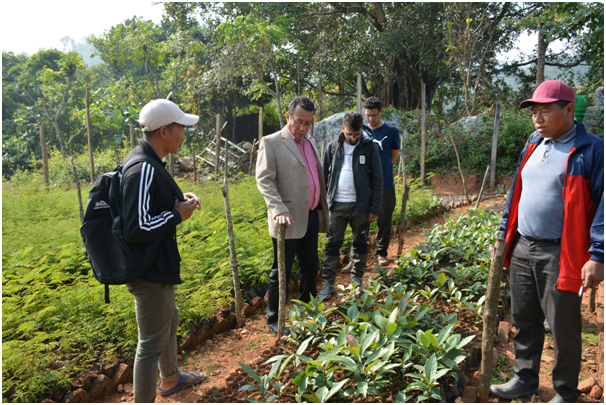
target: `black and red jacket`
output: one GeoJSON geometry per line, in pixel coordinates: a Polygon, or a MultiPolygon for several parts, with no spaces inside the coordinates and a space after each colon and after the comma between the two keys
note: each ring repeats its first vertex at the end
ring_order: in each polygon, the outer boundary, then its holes
{"type": "MultiPolygon", "coordinates": [[[[604,181],[604,141],[586,130],[582,123],[576,121],[577,131],[573,147],[568,156],[562,195],[564,206],[564,216],[561,242],[560,265],[560,273],[556,286],[559,290],[578,292],[582,284],[581,269],[589,259],[604,263],[603,201],[604,181]]],[[[519,163],[510,192],[500,228],[501,236],[507,243],[505,266],[509,266],[512,250],[518,227],[518,206],[523,185],[521,176],[522,170],[531,155],[544,138],[538,136],[527,144],[521,153],[519,163]]],[[[541,202],[537,201],[536,215],[547,215],[550,207],[542,207],[541,202]]]]}

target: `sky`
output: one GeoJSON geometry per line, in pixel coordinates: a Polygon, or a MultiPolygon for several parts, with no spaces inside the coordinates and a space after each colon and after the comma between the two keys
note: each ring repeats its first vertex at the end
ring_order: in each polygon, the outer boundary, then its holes
{"type": "MultiPolygon", "coordinates": [[[[85,2],[68,0],[50,1],[42,1],[38,0],[28,1],[11,0],[1,6],[5,17],[0,25],[0,41],[3,51],[11,51],[17,54],[24,52],[31,55],[42,49],[56,48],[63,51],[63,43],[59,40],[66,36],[71,37],[76,43],[81,42],[83,38],[91,34],[99,35],[114,26],[135,15],[158,23],[162,20],[163,5],[154,1],[130,0],[117,1],[113,0],[107,0],[101,3],[99,7],[91,7],[83,9],[85,2]]],[[[501,60],[516,58],[520,51],[526,54],[531,54],[537,41],[536,34],[531,35],[523,34],[517,42],[518,50],[514,50],[500,57],[501,60]]],[[[556,43],[550,45],[550,50],[557,50],[562,46],[556,43]]]]}
{"type": "Polygon", "coordinates": [[[0,26],[0,43],[3,51],[11,51],[17,54],[24,52],[31,55],[42,49],[56,48],[63,51],[63,46],[60,39],[66,36],[72,37],[76,43],[91,34],[99,35],[134,15],[160,23],[162,18],[163,5],[155,2],[136,0],[108,0],[93,3],[69,0],[49,1],[31,0],[10,0],[2,5],[3,22],[0,26]]]}

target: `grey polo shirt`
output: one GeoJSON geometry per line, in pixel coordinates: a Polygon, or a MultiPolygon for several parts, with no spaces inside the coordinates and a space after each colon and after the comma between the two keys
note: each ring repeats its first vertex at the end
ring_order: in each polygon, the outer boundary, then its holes
{"type": "Polygon", "coordinates": [[[564,206],[562,196],[565,173],[569,154],[574,144],[574,139],[577,132],[577,125],[575,124],[572,129],[559,138],[550,140],[546,139],[538,145],[528,160],[522,171],[522,190],[519,204],[518,231],[521,235],[538,239],[561,239],[563,226],[564,212],[564,206]]]}

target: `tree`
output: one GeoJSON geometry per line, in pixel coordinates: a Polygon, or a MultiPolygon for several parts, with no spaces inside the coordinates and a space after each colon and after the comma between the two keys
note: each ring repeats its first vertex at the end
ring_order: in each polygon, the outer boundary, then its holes
{"type": "Polygon", "coordinates": [[[27,83],[24,87],[25,93],[37,109],[41,111],[51,123],[55,130],[60,147],[61,154],[63,158],[67,158],[66,143],[59,124],[59,120],[69,99],[70,93],[77,70],[83,67],[84,63],[81,56],[75,52],[70,52],[62,55],[58,62],[58,69],[54,70],[45,66],[36,74],[37,84],[38,90],[41,95],[36,99],[30,90],[32,85],[27,83]]]}

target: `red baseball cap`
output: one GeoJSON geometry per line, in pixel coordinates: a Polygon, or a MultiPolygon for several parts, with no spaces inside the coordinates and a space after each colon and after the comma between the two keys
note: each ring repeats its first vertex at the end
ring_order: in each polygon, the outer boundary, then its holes
{"type": "Polygon", "coordinates": [[[571,103],[575,103],[576,99],[575,92],[573,88],[559,80],[547,80],[540,84],[535,90],[532,98],[521,102],[519,107],[520,109],[528,107],[533,103],[550,103],[562,100],[571,103]]]}

